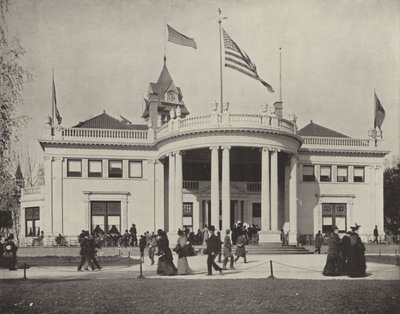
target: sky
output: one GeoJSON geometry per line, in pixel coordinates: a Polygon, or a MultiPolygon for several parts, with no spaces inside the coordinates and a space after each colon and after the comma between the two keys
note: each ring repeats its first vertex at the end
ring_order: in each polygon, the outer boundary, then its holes
{"type": "Polygon", "coordinates": [[[41,150],[37,140],[43,133],[46,115],[51,114],[51,95],[52,69],[54,69],[58,108],[63,118],[63,127],[69,127],[105,111],[116,117],[120,114],[134,122],[141,122],[143,99],[147,94],[148,84],[157,80],[162,68],[165,42],[165,21],[179,31],[196,40],[198,50],[169,43],[166,44],[167,65],[176,86],[181,87],[186,105],[192,115],[206,114],[211,111],[210,104],[220,98],[218,7],[222,10],[224,28],[231,37],[250,57],[256,65],[259,76],[273,86],[276,92],[271,94],[259,82],[231,69],[223,69],[224,101],[229,101],[231,113],[261,113],[261,104],[279,101],[279,48],[282,48],[282,93],[284,116],[295,113],[300,128],[312,121],[355,138],[366,138],[374,120],[374,88],[386,112],[386,118],[382,126],[384,139],[382,148],[390,150],[396,155],[400,154],[400,0],[346,0],[248,1],[129,0],[12,0],[7,21],[10,35],[19,38],[26,52],[23,66],[33,75],[33,81],[27,84],[24,91],[25,106],[19,111],[30,118],[22,143],[38,154],[41,150]]]}

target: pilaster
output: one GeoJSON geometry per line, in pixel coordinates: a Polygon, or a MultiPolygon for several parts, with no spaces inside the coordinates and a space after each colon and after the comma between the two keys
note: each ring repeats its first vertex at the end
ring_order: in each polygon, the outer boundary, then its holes
{"type": "Polygon", "coordinates": [[[278,229],[278,150],[273,150],[271,156],[271,230],[273,231],[277,231],[278,229]]]}
{"type": "Polygon", "coordinates": [[[263,231],[270,230],[270,157],[270,153],[269,148],[265,147],[262,149],[261,164],[262,162],[261,169],[261,223],[261,227],[263,231]]]}
{"type": "Polygon", "coordinates": [[[171,153],[169,155],[169,168],[168,189],[168,206],[169,228],[168,232],[174,231],[176,230],[175,217],[175,154],[171,153]]]}
{"type": "Polygon", "coordinates": [[[230,152],[231,146],[222,146],[222,231],[227,230],[225,229],[230,229],[230,172],[230,152]]]}
{"type": "Polygon", "coordinates": [[[219,146],[210,146],[211,154],[211,224],[215,226],[216,229],[218,229],[219,223],[219,165],[218,158],[219,150],[219,146]]]}

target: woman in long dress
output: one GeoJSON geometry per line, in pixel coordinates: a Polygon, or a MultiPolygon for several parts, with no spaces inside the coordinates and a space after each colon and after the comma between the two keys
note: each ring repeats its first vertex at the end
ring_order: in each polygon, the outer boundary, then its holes
{"type": "Polygon", "coordinates": [[[178,237],[177,244],[180,248],[177,253],[178,255],[177,274],[180,275],[184,275],[191,274],[191,270],[188,264],[187,257],[187,250],[184,248],[189,244],[186,236],[182,230],[178,230],[178,237]]]}
{"type": "Polygon", "coordinates": [[[360,238],[358,234],[359,225],[355,224],[355,227],[351,227],[352,231],[350,237],[350,243],[348,251],[347,270],[347,274],[351,277],[362,277],[366,275],[365,247],[360,238]]]}
{"type": "Polygon", "coordinates": [[[338,235],[338,228],[334,226],[331,236],[329,240],[329,245],[327,259],[326,264],[323,271],[323,275],[328,276],[338,276],[342,275],[343,262],[341,255],[341,241],[338,235]]]}
{"type": "Polygon", "coordinates": [[[237,262],[240,257],[243,257],[244,259],[244,263],[247,263],[246,255],[246,251],[245,247],[246,243],[246,237],[244,232],[242,231],[244,230],[239,230],[236,245],[237,245],[236,254],[235,253],[236,257],[235,262],[237,262]]]}
{"type": "Polygon", "coordinates": [[[157,274],[164,275],[176,275],[177,271],[177,270],[173,262],[173,258],[171,250],[169,247],[169,241],[165,232],[165,231],[161,230],[161,228],[158,232],[157,247],[158,245],[158,255],[160,255],[160,257],[158,263],[157,274]]]}

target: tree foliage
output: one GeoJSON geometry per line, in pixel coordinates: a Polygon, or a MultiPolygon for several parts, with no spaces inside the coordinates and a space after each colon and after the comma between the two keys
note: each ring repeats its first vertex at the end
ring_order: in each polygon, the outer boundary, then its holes
{"type": "Polygon", "coordinates": [[[400,163],[399,163],[393,167],[386,169],[384,173],[384,207],[385,225],[386,229],[391,231],[395,234],[397,234],[400,227],[400,163]]]}
{"type": "Polygon", "coordinates": [[[19,195],[20,192],[16,184],[15,177],[15,166],[12,161],[11,142],[16,139],[16,131],[22,120],[16,116],[16,109],[23,104],[23,88],[26,81],[29,80],[29,75],[24,69],[22,65],[22,59],[25,52],[16,38],[9,39],[7,24],[6,19],[10,2],[9,0],[0,0],[0,210],[8,210],[12,211],[14,226],[14,231],[17,238],[19,231],[19,217],[20,212],[19,195]]]}

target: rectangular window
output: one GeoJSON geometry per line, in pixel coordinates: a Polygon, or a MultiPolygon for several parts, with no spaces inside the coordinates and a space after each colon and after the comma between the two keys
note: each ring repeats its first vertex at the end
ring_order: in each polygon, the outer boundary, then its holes
{"type": "Polygon", "coordinates": [[[121,232],[121,202],[117,201],[91,201],[91,221],[92,231],[101,234],[105,232],[108,233],[114,233],[121,232]]]}
{"type": "Polygon", "coordinates": [[[109,177],[122,178],[122,160],[110,160],[109,163],[109,177]]]}
{"type": "Polygon", "coordinates": [[[132,178],[142,178],[142,161],[129,161],[129,177],[132,178]]]}
{"type": "Polygon", "coordinates": [[[76,160],[68,159],[67,162],[67,176],[70,177],[81,177],[82,175],[82,164],[81,160],[76,160]]]}
{"type": "Polygon", "coordinates": [[[323,233],[329,233],[333,231],[333,226],[337,226],[340,232],[346,232],[347,228],[346,207],[346,203],[322,203],[322,229],[323,233]]]}
{"type": "Polygon", "coordinates": [[[40,208],[38,207],[33,207],[29,208],[25,208],[25,236],[28,237],[34,237],[39,235],[41,230],[40,227],[40,208]]]}
{"type": "Polygon", "coordinates": [[[348,167],[338,167],[337,170],[337,182],[348,182],[348,167]]]}
{"type": "Polygon", "coordinates": [[[354,167],[354,182],[365,182],[365,174],[364,167],[354,167]]]}
{"type": "Polygon", "coordinates": [[[89,160],[88,163],[88,177],[102,177],[102,161],[100,160],[89,160]]]}
{"type": "Polygon", "coordinates": [[[331,167],[329,166],[321,166],[320,169],[320,181],[323,182],[331,182],[331,167]]]}
{"type": "Polygon", "coordinates": [[[183,203],[183,227],[187,228],[192,229],[193,225],[193,203],[191,202],[187,202],[183,203]]]}
{"type": "Polygon", "coordinates": [[[306,165],[304,165],[303,168],[303,181],[308,182],[313,182],[315,181],[314,166],[306,165]]]}

